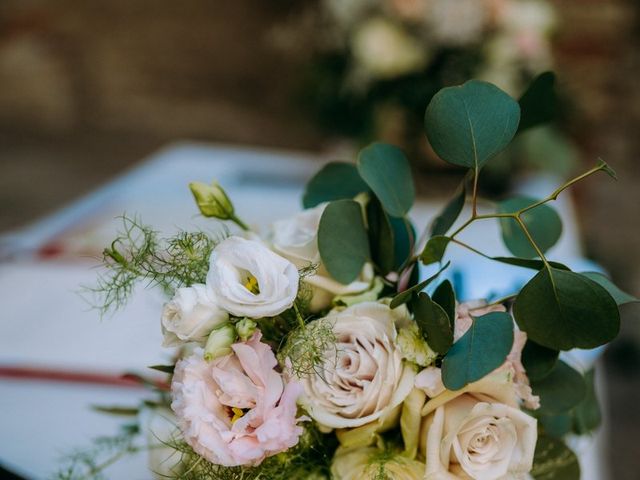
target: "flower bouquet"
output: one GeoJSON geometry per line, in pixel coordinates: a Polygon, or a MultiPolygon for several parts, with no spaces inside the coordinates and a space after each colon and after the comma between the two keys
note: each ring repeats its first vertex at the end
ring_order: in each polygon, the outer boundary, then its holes
{"type": "MultiPolygon", "coordinates": [[[[377,142],[361,150],[355,163],[328,163],[309,181],[303,199],[304,211],[275,223],[266,232],[254,232],[241,220],[220,184],[191,183],[190,187],[202,215],[221,221],[219,233],[183,232],[165,241],[136,220],[125,220],[125,232],[104,251],[105,272],[95,289],[103,309],[122,306],[138,280],[158,286],[170,295],[160,317],[165,347],[175,347],[175,363],[151,367],[167,374],[167,382],[148,382],[157,395],[141,408],[163,418],[165,425],[140,443],[144,428],[136,423],[107,445],[115,456],[149,447],[153,470],[161,478],[198,479],[521,479],[579,479],[579,461],[562,440],[568,433],[586,434],[598,425],[598,413],[592,371],[580,372],[559,357],[561,351],[596,348],[616,338],[620,324],[619,305],[635,300],[601,274],[572,272],[566,265],[547,259],[545,252],[560,238],[561,220],[550,204],[569,186],[599,172],[615,175],[604,161],[540,199],[516,197],[500,202],[491,213],[479,212],[477,185],[482,168],[514,139],[521,118],[531,114],[498,87],[479,80],[443,89],[431,100],[425,115],[426,135],[444,161],[469,169],[458,190],[423,235],[418,236],[408,216],[415,198],[409,163],[400,148],[377,142]],[[455,283],[447,279],[447,249],[464,248],[495,261],[536,273],[521,290],[497,301],[458,301],[455,283]],[[483,246],[463,243],[458,235],[476,222],[499,221],[510,257],[491,257],[482,252],[483,246]]],[[[98,453],[76,457],[58,478],[93,478],[99,475],[98,453]]]]}

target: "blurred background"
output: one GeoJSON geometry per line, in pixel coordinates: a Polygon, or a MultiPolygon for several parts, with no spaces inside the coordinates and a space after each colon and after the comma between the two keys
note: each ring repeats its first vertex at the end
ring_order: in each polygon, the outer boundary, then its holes
{"type": "MultiPolygon", "coordinates": [[[[573,191],[586,255],[606,268],[621,287],[640,296],[640,87],[640,4],[635,0],[561,0],[531,2],[523,12],[510,9],[508,0],[486,1],[480,13],[470,13],[481,1],[461,2],[457,9],[435,0],[392,0],[382,11],[392,22],[368,21],[372,2],[354,1],[351,11],[338,0],[237,0],[230,2],[207,0],[162,1],[140,0],[0,0],[0,234],[22,227],[89,193],[169,143],[185,139],[238,145],[290,149],[324,156],[348,156],[359,145],[380,137],[401,145],[411,156],[422,196],[437,198],[449,194],[460,178],[460,172],[448,169],[433,156],[420,132],[420,118],[430,96],[441,86],[458,83],[472,76],[492,80],[517,97],[537,73],[552,68],[558,76],[560,98],[556,124],[534,131],[492,174],[484,189],[489,196],[500,196],[514,180],[542,167],[564,177],[602,157],[618,172],[618,182],[590,178],[573,191]],[[418,23],[421,3],[439,4],[439,20],[428,27],[418,23]],[[393,64],[379,64],[391,47],[405,54],[393,64]]],[[[640,479],[636,440],[640,425],[640,324],[628,324],[605,356],[608,381],[608,412],[612,434],[607,446],[614,479],[640,479]]]]}

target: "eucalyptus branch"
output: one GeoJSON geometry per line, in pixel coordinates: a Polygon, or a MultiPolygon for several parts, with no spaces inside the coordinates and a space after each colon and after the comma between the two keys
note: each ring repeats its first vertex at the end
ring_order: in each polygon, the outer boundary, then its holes
{"type": "Polygon", "coordinates": [[[472,218],[476,218],[477,216],[477,205],[478,197],[477,199],[478,187],[478,180],[479,172],[476,163],[476,167],[474,171],[473,189],[472,194],[472,218]]]}
{"type": "Polygon", "coordinates": [[[525,224],[520,217],[520,214],[517,214],[515,218],[519,225],[521,229],[536,252],[543,262],[546,268],[550,270],[550,266],[546,258],[542,252],[533,238],[525,224]]]}

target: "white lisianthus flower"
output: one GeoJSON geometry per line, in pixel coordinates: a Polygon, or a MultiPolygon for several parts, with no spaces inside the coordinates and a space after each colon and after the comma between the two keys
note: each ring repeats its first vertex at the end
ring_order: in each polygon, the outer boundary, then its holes
{"type": "Polygon", "coordinates": [[[327,204],[321,204],[313,208],[305,210],[292,217],[275,222],[272,227],[269,241],[274,251],[294,264],[299,269],[314,265],[318,267],[315,273],[304,277],[303,281],[312,288],[311,311],[316,312],[330,306],[333,299],[337,296],[358,294],[367,291],[370,287],[373,280],[373,270],[370,265],[365,266],[359,277],[353,282],[347,285],[343,285],[332,278],[322,264],[318,248],[317,237],[320,219],[327,204]]]}
{"type": "Polygon", "coordinates": [[[306,376],[302,381],[305,391],[304,403],[309,414],[324,428],[350,428],[362,426],[392,413],[404,400],[412,389],[415,372],[413,366],[403,361],[402,355],[396,346],[396,322],[406,322],[407,318],[397,318],[406,313],[405,309],[393,310],[386,305],[374,302],[364,302],[338,312],[334,311],[319,321],[327,321],[332,324],[336,340],[335,348],[326,350],[322,364],[317,367],[318,374],[306,376]]]}
{"type": "Polygon", "coordinates": [[[427,47],[396,24],[382,17],[369,19],[359,26],[353,35],[351,49],[357,66],[372,76],[378,78],[393,78],[405,74],[417,71],[424,67],[427,61],[428,53],[427,47]]]}
{"type": "Polygon", "coordinates": [[[398,480],[422,480],[424,476],[425,465],[419,461],[413,460],[399,454],[391,456],[375,447],[355,448],[346,448],[342,447],[337,450],[332,462],[331,469],[332,478],[339,480],[358,480],[383,477],[398,480]]]}
{"type": "Polygon", "coordinates": [[[416,323],[411,324],[399,330],[398,337],[396,342],[404,358],[422,367],[426,367],[432,364],[437,359],[437,353],[433,351],[423,338],[416,323]]]}
{"type": "Polygon", "coordinates": [[[496,371],[483,379],[455,392],[448,390],[428,401],[422,411],[424,417],[420,432],[421,449],[426,459],[426,480],[456,480],[460,479],[489,480],[514,480],[523,478],[531,471],[537,438],[537,421],[520,410],[508,372],[496,371]]]}
{"type": "Polygon", "coordinates": [[[164,307],[161,319],[161,324],[164,337],[163,347],[173,347],[188,342],[204,343],[213,329],[227,322],[229,315],[218,307],[213,297],[207,290],[206,285],[196,284],[190,287],[179,288],[172,299],[164,307]]]}
{"type": "Polygon", "coordinates": [[[232,236],[219,243],[211,254],[210,267],[207,277],[207,286],[213,293],[219,306],[233,315],[240,317],[258,318],[275,316],[292,307],[298,291],[299,277],[297,269],[292,263],[271,251],[261,243],[236,236],[232,236]]]}

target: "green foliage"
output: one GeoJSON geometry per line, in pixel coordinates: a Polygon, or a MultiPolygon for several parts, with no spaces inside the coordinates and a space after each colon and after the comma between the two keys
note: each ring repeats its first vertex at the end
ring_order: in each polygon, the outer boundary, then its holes
{"type": "Polygon", "coordinates": [[[311,208],[316,206],[320,203],[344,199],[351,199],[360,193],[368,191],[368,187],[361,178],[355,164],[343,162],[330,162],[320,169],[307,184],[303,197],[303,204],[304,208],[311,208]]]}
{"type": "Polygon", "coordinates": [[[451,240],[449,237],[438,235],[430,238],[425,246],[425,247],[420,255],[420,259],[423,264],[427,265],[441,261],[448,245],[451,240]]]}
{"type": "Polygon", "coordinates": [[[528,338],[522,353],[522,362],[530,381],[536,381],[544,378],[551,373],[558,360],[559,352],[537,344],[528,338]]]}
{"type": "Polygon", "coordinates": [[[413,296],[417,294],[423,290],[441,274],[450,264],[448,261],[440,270],[430,277],[408,289],[400,293],[393,298],[390,304],[391,309],[396,308],[410,301],[413,296]]]}
{"type": "Polygon", "coordinates": [[[431,236],[445,235],[450,228],[451,228],[460,214],[464,206],[466,198],[466,178],[461,184],[458,191],[433,221],[430,231],[431,236]]]}
{"type": "Polygon", "coordinates": [[[520,117],[520,108],[517,102],[504,92],[495,86],[486,82],[471,80],[460,86],[444,88],[434,96],[427,108],[425,116],[425,130],[430,143],[437,154],[446,162],[478,171],[490,159],[506,148],[516,133],[520,117]]]}
{"type": "Polygon", "coordinates": [[[512,317],[507,313],[501,312],[494,312],[475,318],[471,327],[459,340],[454,343],[442,362],[442,378],[445,386],[451,390],[458,390],[469,384],[482,378],[503,364],[512,347],[514,338],[512,317]]]}
{"type": "Polygon", "coordinates": [[[586,390],[584,399],[575,408],[573,412],[574,426],[574,430],[577,434],[582,435],[590,433],[598,428],[602,420],[602,415],[596,392],[595,383],[595,370],[592,369],[584,374],[584,379],[586,390]]]}
{"type": "MultiPolygon", "coordinates": [[[[491,257],[492,260],[507,264],[524,268],[539,270],[543,269],[545,265],[544,261],[535,259],[528,259],[513,257],[503,257],[499,256],[497,257],[491,257]]],[[[558,262],[548,261],[547,264],[556,269],[568,271],[570,270],[568,267],[558,262]]]]}
{"type": "Polygon", "coordinates": [[[181,232],[168,239],[161,239],[153,229],[141,223],[137,218],[122,217],[123,229],[119,235],[103,253],[102,265],[105,271],[99,276],[96,286],[84,288],[90,303],[99,310],[102,315],[124,306],[138,283],[159,287],[169,294],[180,287],[204,282],[209,268],[209,256],[223,235],[219,234],[217,238],[203,232],[181,232]]]}
{"type": "Polygon", "coordinates": [[[349,284],[355,280],[370,257],[369,241],[365,227],[360,204],[352,200],[338,200],[328,204],[323,213],[320,222],[318,232],[318,247],[324,266],[333,278],[343,284],[349,284]]]}
{"type": "Polygon", "coordinates": [[[586,388],[584,380],[581,374],[562,361],[558,361],[549,374],[539,380],[532,381],[531,383],[534,394],[539,395],[541,402],[541,408],[535,412],[540,415],[555,415],[565,413],[575,407],[585,398],[586,392],[586,388]]]}
{"type": "Polygon", "coordinates": [[[440,305],[447,315],[449,319],[452,329],[454,329],[456,310],[456,302],[455,293],[452,285],[449,280],[444,280],[435,290],[432,296],[433,301],[440,305]]]}
{"type": "Polygon", "coordinates": [[[407,218],[389,217],[390,224],[393,231],[394,241],[394,269],[397,270],[407,262],[412,254],[414,243],[415,243],[416,233],[414,225],[407,218]]]}
{"type": "Polygon", "coordinates": [[[415,200],[415,191],[409,163],[403,152],[398,148],[392,145],[383,143],[373,143],[359,152],[357,166],[359,174],[375,194],[388,214],[394,217],[404,217],[410,210],[415,200]]]}
{"type": "Polygon", "coordinates": [[[418,326],[423,337],[430,347],[436,352],[443,355],[450,349],[453,344],[453,329],[446,311],[438,304],[431,299],[426,293],[422,292],[411,302],[414,314],[414,319],[418,326]]]}
{"type": "Polygon", "coordinates": [[[535,453],[533,469],[531,473],[535,480],[580,480],[580,466],[576,455],[560,440],[547,436],[542,435],[538,437],[535,453]]]}
{"type": "MultiPolygon", "coordinates": [[[[543,253],[556,244],[562,234],[562,222],[555,210],[547,205],[540,205],[524,212],[519,216],[532,238],[543,253]]],[[[503,241],[511,253],[518,257],[525,258],[533,258],[539,255],[515,218],[499,218],[503,241]]],[[[538,201],[524,197],[517,197],[498,203],[498,213],[515,213],[530,206],[538,201]]]]}
{"type": "Polygon", "coordinates": [[[75,451],[64,458],[64,465],[53,475],[52,480],[106,480],[104,470],[114,463],[123,458],[145,449],[137,444],[141,432],[137,424],[123,426],[119,433],[113,436],[105,436],[94,439],[91,446],[85,449],[75,451]]]}
{"type": "Polygon", "coordinates": [[[550,267],[542,270],[526,284],[517,297],[514,306],[514,316],[521,329],[526,332],[529,338],[536,343],[555,350],[568,350],[574,348],[593,348],[611,341],[618,333],[620,326],[619,312],[615,301],[605,289],[592,280],[579,274],[550,267]]]}
{"type": "Polygon", "coordinates": [[[393,228],[386,213],[383,209],[378,199],[374,196],[368,203],[366,209],[368,232],[371,255],[371,259],[383,275],[385,275],[393,270],[396,265],[395,250],[395,237],[393,228]]]}
{"type": "Polygon", "coordinates": [[[638,302],[640,299],[637,298],[625,292],[618,287],[604,274],[596,272],[582,272],[581,274],[597,283],[607,290],[616,302],[618,306],[633,302],[638,302]]]}
{"type": "Polygon", "coordinates": [[[180,440],[171,440],[166,444],[180,453],[181,473],[171,478],[178,480],[273,480],[277,479],[298,480],[305,480],[316,475],[326,475],[328,479],[331,460],[336,447],[335,437],[323,435],[315,428],[308,425],[297,446],[282,453],[266,458],[258,467],[226,467],[210,463],[200,456],[188,445],[180,440]]]}
{"type": "Polygon", "coordinates": [[[278,351],[278,358],[281,364],[285,365],[287,358],[291,363],[290,367],[293,374],[299,377],[316,374],[322,377],[324,373],[322,369],[327,357],[333,351],[337,354],[335,342],[336,338],[333,329],[333,325],[325,319],[318,319],[293,330],[286,336],[278,351]]]}
{"type": "Polygon", "coordinates": [[[556,77],[553,72],[544,72],[534,79],[522,96],[519,101],[521,116],[518,133],[533,127],[550,122],[556,118],[558,98],[555,89],[556,77]]]}

